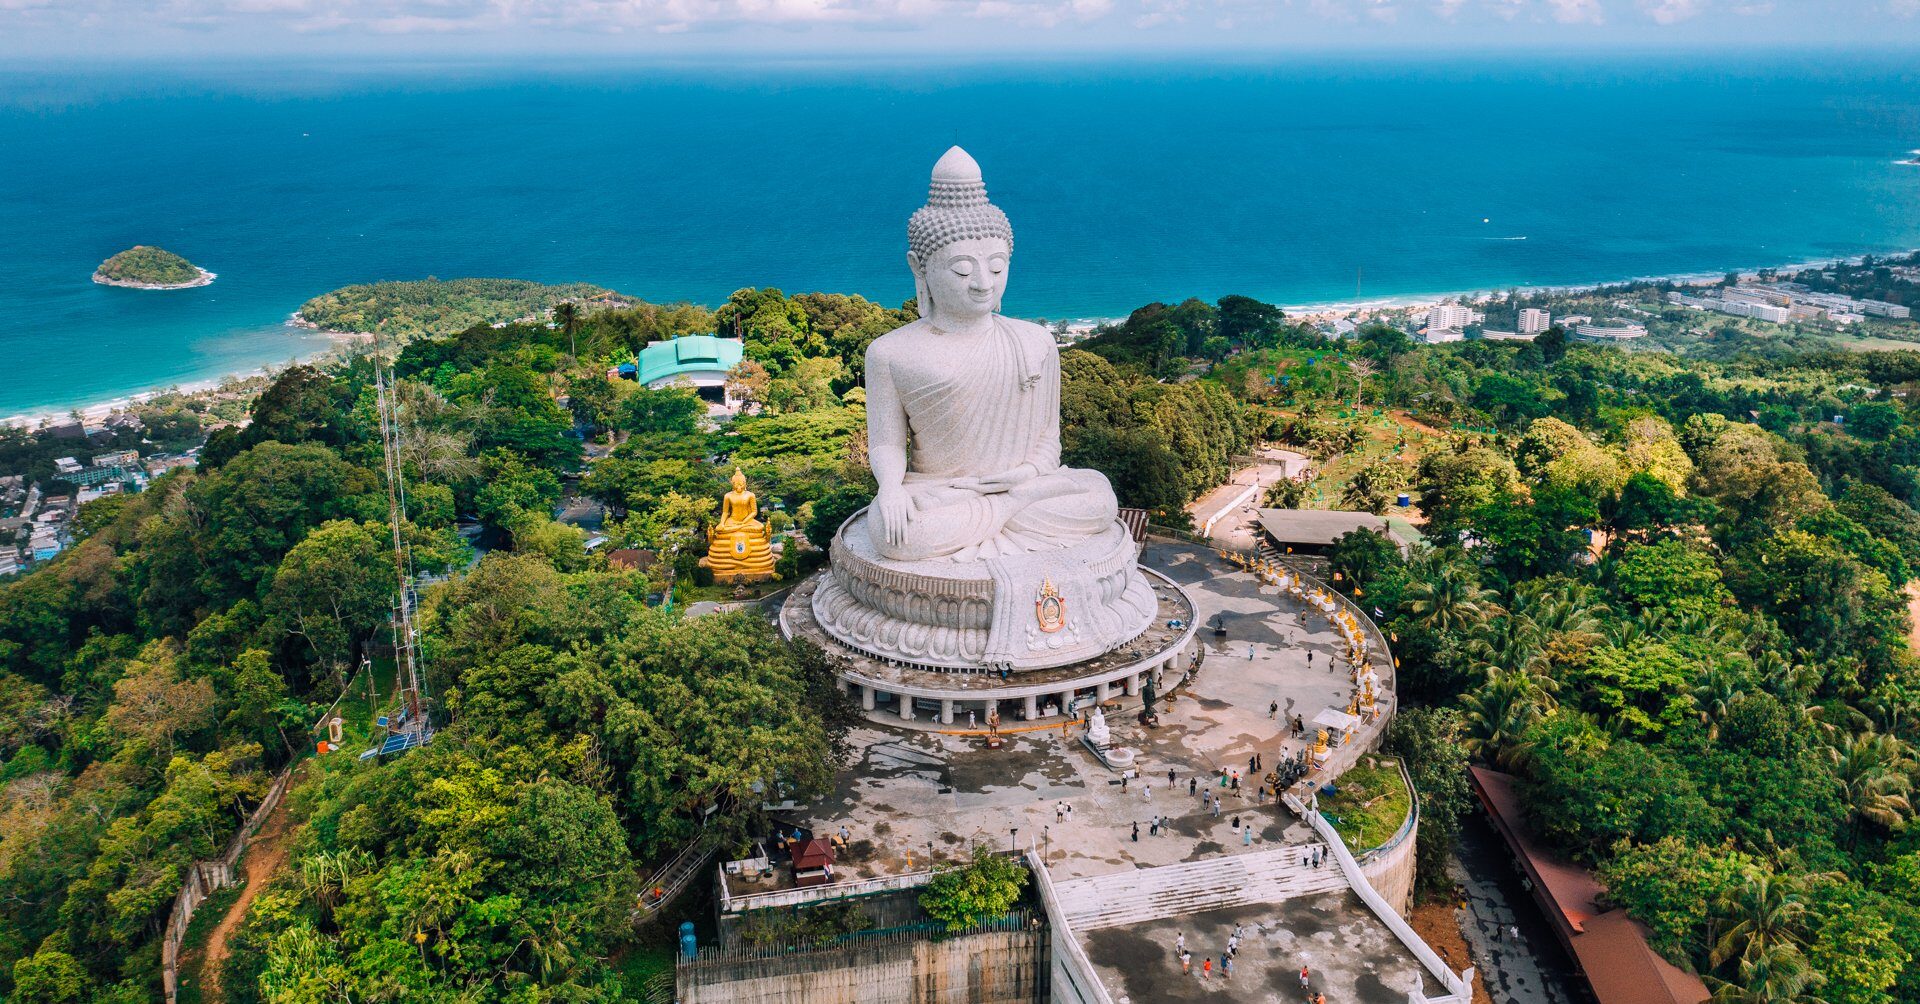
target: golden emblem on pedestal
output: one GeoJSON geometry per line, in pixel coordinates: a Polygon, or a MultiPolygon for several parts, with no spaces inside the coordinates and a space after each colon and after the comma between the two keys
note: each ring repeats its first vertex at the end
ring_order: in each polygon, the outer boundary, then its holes
{"type": "Polygon", "coordinates": [[[1037,623],[1041,631],[1047,633],[1057,632],[1065,626],[1066,616],[1066,602],[1048,577],[1043,582],[1035,601],[1037,623]]]}

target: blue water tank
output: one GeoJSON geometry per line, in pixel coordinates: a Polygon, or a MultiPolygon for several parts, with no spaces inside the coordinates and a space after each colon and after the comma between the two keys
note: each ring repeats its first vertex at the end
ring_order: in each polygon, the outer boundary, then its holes
{"type": "Polygon", "coordinates": [[[1407,507],[1411,505],[1410,495],[1407,493],[1398,493],[1396,504],[1401,507],[1407,507]]]}
{"type": "Polygon", "coordinates": [[[683,921],[679,927],[680,952],[686,959],[693,959],[696,954],[696,940],[693,921],[683,921]]]}

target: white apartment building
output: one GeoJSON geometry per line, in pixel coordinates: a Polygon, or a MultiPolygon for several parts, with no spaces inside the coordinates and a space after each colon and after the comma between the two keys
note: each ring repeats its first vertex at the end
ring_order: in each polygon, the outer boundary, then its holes
{"type": "Polygon", "coordinates": [[[1469,325],[1483,319],[1484,315],[1465,306],[1454,304],[1439,304],[1430,309],[1426,321],[1427,327],[1431,329],[1462,329],[1469,325]]]}
{"type": "Polygon", "coordinates": [[[1464,333],[1456,328],[1437,328],[1430,326],[1425,331],[1425,341],[1429,344],[1438,344],[1463,341],[1464,333]]]}
{"type": "Polygon", "coordinates": [[[1521,335],[1539,334],[1546,331],[1551,326],[1551,314],[1549,310],[1538,308],[1524,308],[1519,312],[1517,333],[1521,335]]]}

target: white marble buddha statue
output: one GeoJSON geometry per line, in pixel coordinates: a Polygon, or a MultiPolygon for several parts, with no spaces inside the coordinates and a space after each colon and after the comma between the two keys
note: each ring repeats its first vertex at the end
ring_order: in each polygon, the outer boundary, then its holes
{"type": "Polygon", "coordinates": [[[1060,363],[1051,334],[1039,326],[997,314],[1007,281],[1013,242],[1006,216],[988,202],[977,163],[954,147],[934,167],[928,201],[908,221],[908,264],[914,275],[922,318],[876,338],[866,353],[868,456],[879,487],[872,505],[843,524],[831,543],[832,565],[808,601],[818,626],[850,647],[886,660],[931,667],[1017,671],[1048,668],[1093,658],[1139,635],[1156,614],[1156,595],[1138,568],[1135,542],[1117,518],[1115,495],[1099,472],[1063,467],[1060,460],[1060,363]]]}
{"type": "Polygon", "coordinates": [[[978,164],[966,152],[954,146],[934,166],[928,203],[909,220],[907,262],[914,276],[921,318],[874,340],[865,355],[870,462],[879,486],[868,527],[879,554],[896,560],[947,559],[962,561],[1062,547],[1087,539],[1112,525],[1118,509],[1108,480],[1097,472],[1060,465],[1060,362],[1052,335],[1041,326],[997,314],[1007,284],[1013,241],[1007,217],[988,201],[978,164]]]}

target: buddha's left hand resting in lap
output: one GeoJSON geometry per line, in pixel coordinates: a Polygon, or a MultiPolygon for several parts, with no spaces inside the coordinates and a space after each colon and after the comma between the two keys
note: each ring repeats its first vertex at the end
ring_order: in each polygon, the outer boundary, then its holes
{"type": "Polygon", "coordinates": [[[956,147],[936,164],[929,201],[910,221],[908,264],[914,274],[922,318],[876,339],[865,354],[870,463],[879,485],[868,524],[880,555],[899,560],[935,559],[972,560],[1070,545],[1099,533],[1114,522],[1118,504],[1103,474],[1061,466],[1059,423],[1060,365],[1052,335],[1037,325],[997,314],[1010,266],[1013,233],[1003,213],[988,202],[977,163],[956,147]]]}

